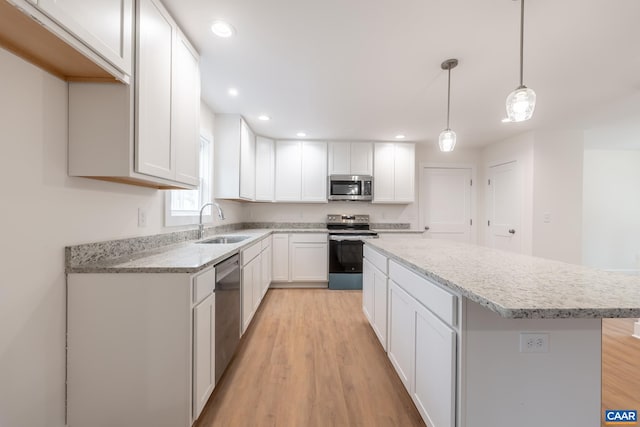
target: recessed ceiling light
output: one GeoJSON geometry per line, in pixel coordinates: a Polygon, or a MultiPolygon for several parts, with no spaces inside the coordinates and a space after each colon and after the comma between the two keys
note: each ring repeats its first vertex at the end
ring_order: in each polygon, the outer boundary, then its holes
{"type": "Polygon", "coordinates": [[[229,88],[228,90],[228,94],[233,97],[239,96],[238,95],[238,90],[235,88],[229,88]]]}
{"type": "Polygon", "coordinates": [[[260,115],[258,118],[259,120],[264,121],[269,121],[271,118],[267,115],[260,115]]]}
{"type": "Polygon", "coordinates": [[[405,137],[405,135],[403,134],[399,134],[394,137],[397,139],[404,139],[405,137]]]}
{"type": "Polygon", "coordinates": [[[308,135],[304,132],[298,132],[296,135],[296,136],[301,137],[305,137],[308,135]]]}
{"type": "Polygon", "coordinates": [[[504,118],[500,121],[503,123],[508,123],[512,121],[511,119],[507,117],[508,118],[504,118]]]}
{"type": "Polygon", "coordinates": [[[212,32],[216,35],[223,38],[229,38],[235,34],[235,28],[230,24],[221,20],[217,20],[212,23],[211,28],[212,32]]]}

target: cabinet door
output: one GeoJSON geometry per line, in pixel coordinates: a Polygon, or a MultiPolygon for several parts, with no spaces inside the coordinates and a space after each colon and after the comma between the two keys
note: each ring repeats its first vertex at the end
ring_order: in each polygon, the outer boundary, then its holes
{"type": "Polygon", "coordinates": [[[327,146],[326,142],[305,141],[302,144],[302,187],[301,200],[307,202],[327,202],[327,146]]]}
{"type": "Polygon", "coordinates": [[[132,41],[133,17],[133,0],[38,0],[37,5],[42,11],[116,67],[128,75],[132,75],[132,41]]]}
{"type": "Polygon", "coordinates": [[[266,294],[271,282],[272,270],[272,247],[268,246],[262,253],[261,267],[262,267],[261,277],[262,283],[261,285],[262,289],[262,295],[266,294]]]}
{"type": "Polygon", "coordinates": [[[374,268],[368,260],[364,259],[363,262],[363,287],[362,291],[363,301],[363,311],[373,328],[374,322],[375,307],[374,302],[374,286],[375,277],[373,272],[374,268]]]}
{"type": "Polygon", "coordinates": [[[289,234],[273,234],[272,239],[273,256],[272,257],[272,280],[278,282],[285,282],[290,281],[289,276],[289,234]]]}
{"type": "Polygon", "coordinates": [[[193,416],[195,420],[198,417],[212,392],[215,385],[215,294],[211,294],[193,309],[193,416]]]}
{"type": "Polygon", "coordinates": [[[387,314],[388,292],[387,276],[372,265],[373,281],[373,300],[374,304],[373,311],[373,317],[374,321],[373,326],[374,331],[378,337],[384,349],[387,350],[387,314]]]}
{"type": "Polygon", "coordinates": [[[171,97],[171,142],[173,147],[176,161],[175,170],[175,180],[192,185],[199,185],[199,177],[200,138],[199,134],[200,102],[200,82],[199,61],[198,57],[182,34],[177,32],[173,52],[173,67],[171,97]]]}
{"type": "Polygon", "coordinates": [[[241,125],[240,158],[240,198],[248,200],[255,200],[255,194],[255,135],[244,121],[242,121],[241,125]]]}
{"type": "Polygon", "coordinates": [[[350,143],[338,142],[329,143],[328,152],[328,174],[331,175],[335,174],[346,175],[351,173],[350,160],[350,143]]]}
{"type": "Polygon", "coordinates": [[[274,141],[270,139],[258,136],[256,139],[256,150],[255,169],[256,173],[255,180],[255,201],[273,201],[274,199],[274,151],[274,141]]]}
{"type": "Polygon", "coordinates": [[[290,244],[291,252],[290,256],[291,274],[291,281],[298,282],[313,281],[328,281],[328,252],[327,243],[300,243],[296,242],[290,244]]]}
{"type": "Polygon", "coordinates": [[[394,196],[396,202],[414,202],[415,198],[415,192],[414,188],[415,178],[415,146],[412,144],[395,144],[394,169],[394,196]]]}
{"type": "Polygon", "coordinates": [[[262,254],[259,254],[251,263],[253,271],[253,309],[254,313],[258,308],[262,300],[263,292],[262,267],[262,254]]]}
{"type": "Polygon", "coordinates": [[[254,282],[254,271],[253,264],[255,260],[242,267],[241,291],[242,305],[242,333],[243,335],[250,323],[254,312],[253,296],[254,282]]]}
{"type": "Polygon", "coordinates": [[[174,30],[170,19],[161,7],[151,0],[139,0],[139,17],[136,79],[137,86],[136,119],[137,136],[136,149],[136,171],[158,177],[169,179],[174,179],[175,160],[173,156],[171,141],[171,92],[172,50],[174,30]]]}
{"type": "Polygon", "coordinates": [[[374,170],[374,202],[394,202],[394,180],[395,152],[393,143],[375,143],[374,170]]]}
{"type": "Polygon", "coordinates": [[[388,356],[405,387],[410,393],[413,388],[415,336],[415,311],[412,297],[405,292],[394,282],[389,280],[389,323],[388,346],[388,356]]]}
{"type": "Polygon", "coordinates": [[[455,427],[456,341],[456,336],[455,332],[424,307],[416,304],[415,349],[415,382],[413,396],[416,405],[428,425],[435,427],[455,427]]]}
{"type": "Polygon", "coordinates": [[[373,175],[373,148],[372,143],[350,143],[350,173],[354,175],[373,175]]]}
{"type": "Polygon", "coordinates": [[[276,170],[275,189],[276,201],[301,201],[302,170],[302,147],[300,142],[296,141],[276,141],[276,170]]]}

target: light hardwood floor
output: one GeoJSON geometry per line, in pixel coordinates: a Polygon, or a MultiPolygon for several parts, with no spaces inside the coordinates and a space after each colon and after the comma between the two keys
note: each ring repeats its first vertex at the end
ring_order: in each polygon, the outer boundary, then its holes
{"type": "Polygon", "coordinates": [[[634,319],[603,319],[602,350],[602,409],[634,409],[640,411],[640,339],[632,338],[634,319]]]}
{"type": "Polygon", "coordinates": [[[361,291],[331,291],[324,289],[270,289],[243,340],[235,358],[218,385],[196,425],[197,427],[318,426],[424,426],[418,412],[395,372],[362,312],[361,304],[362,296],[361,291]]]}

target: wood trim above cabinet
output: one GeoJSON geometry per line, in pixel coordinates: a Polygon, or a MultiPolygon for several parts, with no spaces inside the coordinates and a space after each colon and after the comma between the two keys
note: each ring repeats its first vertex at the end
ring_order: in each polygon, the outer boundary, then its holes
{"type": "MultiPolygon", "coordinates": [[[[5,0],[0,0],[0,46],[38,67],[66,81],[119,82],[119,79],[94,62],[70,44],[72,38],[70,35],[66,41],[51,30],[48,25],[50,20],[36,11],[27,10],[28,4],[23,8],[12,4],[5,0]]],[[[126,82],[128,78],[113,68],[114,74],[122,76],[121,80],[126,82]]],[[[80,46],[83,45],[78,41],[74,42],[80,46]]],[[[57,24],[50,22],[52,26],[57,24]]],[[[96,55],[96,59],[100,58],[96,55]]]]}

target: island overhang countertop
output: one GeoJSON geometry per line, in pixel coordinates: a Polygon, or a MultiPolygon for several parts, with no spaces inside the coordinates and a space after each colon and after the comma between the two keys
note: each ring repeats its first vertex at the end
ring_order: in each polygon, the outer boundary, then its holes
{"type": "Polygon", "coordinates": [[[502,251],[476,245],[435,239],[369,239],[364,243],[395,261],[453,291],[507,318],[640,318],[640,277],[623,275],[572,264],[502,251]]]}

